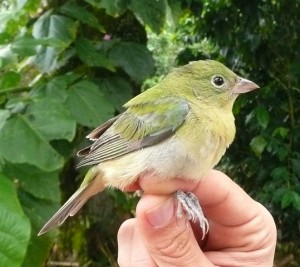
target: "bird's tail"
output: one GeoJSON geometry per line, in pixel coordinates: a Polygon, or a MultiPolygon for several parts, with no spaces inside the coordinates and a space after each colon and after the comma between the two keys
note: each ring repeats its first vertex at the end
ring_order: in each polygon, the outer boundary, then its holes
{"type": "Polygon", "coordinates": [[[39,236],[47,232],[56,226],[63,224],[66,219],[70,216],[74,216],[87,201],[91,197],[100,192],[104,190],[105,186],[103,180],[103,175],[98,171],[96,166],[89,170],[84,180],[79,188],[68,200],[51,218],[42,228],[38,234],[39,236]]]}

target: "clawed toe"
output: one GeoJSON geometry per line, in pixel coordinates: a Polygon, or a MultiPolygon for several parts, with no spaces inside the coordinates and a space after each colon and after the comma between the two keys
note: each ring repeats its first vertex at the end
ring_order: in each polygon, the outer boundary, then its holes
{"type": "Polygon", "coordinates": [[[187,219],[193,222],[199,221],[203,234],[202,235],[202,240],[208,232],[209,228],[209,225],[207,220],[204,215],[201,207],[198,200],[194,194],[190,192],[186,192],[186,193],[180,190],[176,191],[176,195],[178,202],[177,217],[180,218],[183,216],[183,211],[185,212],[187,219]]]}

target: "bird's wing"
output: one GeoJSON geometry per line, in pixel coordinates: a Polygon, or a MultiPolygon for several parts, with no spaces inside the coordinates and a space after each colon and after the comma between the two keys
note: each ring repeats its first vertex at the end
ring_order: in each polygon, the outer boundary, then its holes
{"type": "Polygon", "coordinates": [[[189,111],[189,106],[186,100],[176,97],[170,97],[166,99],[157,99],[151,102],[142,103],[129,106],[125,112],[101,125],[93,131],[87,137],[95,141],[92,145],[78,152],[78,156],[84,156],[83,160],[78,165],[78,167],[89,165],[95,165],[101,162],[119,157],[126,154],[158,143],[174,134],[177,128],[182,125],[189,111]]]}

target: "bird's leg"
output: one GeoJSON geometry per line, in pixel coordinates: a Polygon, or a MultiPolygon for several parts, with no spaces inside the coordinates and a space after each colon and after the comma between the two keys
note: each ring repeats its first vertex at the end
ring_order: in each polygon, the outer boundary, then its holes
{"type": "Polygon", "coordinates": [[[203,233],[202,236],[202,240],[208,232],[209,228],[209,225],[207,220],[204,215],[201,207],[198,200],[194,194],[190,192],[186,192],[186,193],[180,190],[176,191],[176,195],[178,202],[177,214],[177,218],[181,218],[183,215],[183,211],[184,211],[187,217],[187,219],[193,221],[191,222],[195,222],[198,220],[203,233]]]}

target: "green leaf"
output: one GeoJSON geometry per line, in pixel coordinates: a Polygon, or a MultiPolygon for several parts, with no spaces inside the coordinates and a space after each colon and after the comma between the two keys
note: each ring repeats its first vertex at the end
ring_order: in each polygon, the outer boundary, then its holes
{"type": "Polygon", "coordinates": [[[20,38],[19,38],[12,43],[11,46],[11,50],[19,55],[24,57],[27,56],[34,55],[36,54],[38,50],[38,46],[42,45],[43,46],[49,46],[57,48],[65,48],[67,45],[64,41],[54,38],[49,37],[37,39],[33,38],[30,36],[24,36],[20,38]]]}
{"type": "Polygon", "coordinates": [[[17,64],[18,62],[18,60],[17,55],[14,54],[8,46],[0,46],[0,69],[2,68],[3,70],[6,66],[7,69],[10,69],[10,66],[13,66],[17,64]]]}
{"type": "Polygon", "coordinates": [[[89,40],[82,38],[81,38],[76,41],[75,46],[77,52],[80,59],[89,66],[99,67],[103,67],[111,71],[115,71],[115,69],[112,63],[104,53],[102,50],[96,50],[93,44],[89,40]]]}
{"type": "Polygon", "coordinates": [[[68,103],[70,110],[77,122],[85,126],[92,127],[96,127],[102,122],[108,119],[114,115],[114,109],[113,105],[109,102],[107,100],[103,93],[100,91],[97,85],[89,81],[85,80],[86,81],[81,81],[73,85],[70,89],[68,103]]]}
{"type": "Polygon", "coordinates": [[[44,14],[38,18],[38,20],[34,23],[33,28],[32,34],[34,38],[38,39],[49,38],[54,38],[59,40],[67,44],[74,40],[76,34],[77,26],[75,22],[71,19],[61,15],[51,14],[51,11],[49,11],[44,14]]]}
{"type": "Polygon", "coordinates": [[[70,73],[66,73],[65,75],[57,76],[52,78],[46,86],[46,91],[45,89],[46,94],[45,96],[54,100],[61,103],[65,104],[65,102],[68,96],[67,90],[66,90],[70,85],[74,83],[82,77],[82,75],[70,73]]]}
{"type": "Polygon", "coordinates": [[[285,167],[281,166],[283,167],[278,167],[272,170],[271,174],[270,174],[274,180],[279,180],[277,181],[284,180],[288,180],[290,175],[289,170],[285,167]]]}
{"type": "Polygon", "coordinates": [[[20,11],[15,9],[10,9],[12,10],[1,10],[0,23],[0,31],[1,33],[6,32],[9,34],[15,34],[15,31],[10,28],[14,28],[15,30],[15,27],[10,27],[8,26],[13,26],[10,24],[13,24],[15,26],[18,24],[18,19],[21,13],[20,11]]]}
{"type": "Polygon", "coordinates": [[[17,0],[20,1],[26,1],[26,5],[22,8],[23,13],[28,14],[32,14],[34,12],[39,12],[41,6],[41,2],[38,0],[17,0]]]}
{"type": "MultiPolygon", "coordinates": [[[[300,159],[298,154],[298,157],[291,159],[291,160],[293,171],[299,178],[300,176],[300,159]]],[[[296,155],[299,153],[295,153],[296,155]]]]}
{"type": "Polygon", "coordinates": [[[19,195],[22,205],[27,216],[29,217],[32,224],[32,232],[30,241],[24,261],[22,267],[43,266],[46,260],[49,256],[50,251],[53,246],[54,239],[57,233],[54,229],[45,235],[41,236],[36,236],[41,228],[55,211],[59,208],[59,202],[45,201],[37,200],[36,198],[24,192],[20,191],[19,195]]]}
{"type": "Polygon", "coordinates": [[[266,139],[262,136],[258,136],[254,137],[251,141],[250,145],[252,149],[257,156],[260,156],[264,150],[267,144],[267,143],[266,139]]]}
{"type": "Polygon", "coordinates": [[[1,89],[10,88],[18,86],[19,83],[21,79],[21,75],[18,73],[11,71],[10,71],[6,73],[1,75],[0,82],[0,92],[1,90],[1,89]]]}
{"type": "Polygon", "coordinates": [[[143,0],[131,0],[131,3],[130,8],[136,16],[139,19],[145,24],[149,26],[154,32],[159,33],[164,25],[166,14],[166,4],[165,0],[157,0],[153,1],[143,0]]]}
{"type": "Polygon", "coordinates": [[[154,63],[151,54],[146,46],[140,44],[128,42],[119,42],[114,45],[110,52],[110,57],[112,61],[115,65],[119,66],[134,80],[139,83],[141,83],[154,72],[154,63]]]}
{"type": "Polygon", "coordinates": [[[100,24],[97,18],[90,12],[83,7],[78,5],[72,1],[69,1],[60,8],[60,11],[65,14],[76,19],[81,22],[99,30],[99,31],[104,33],[105,31],[104,27],[100,24]]]}
{"type": "Polygon", "coordinates": [[[27,248],[29,240],[31,228],[28,218],[24,214],[17,197],[15,186],[12,181],[7,178],[0,173],[0,241],[0,266],[10,266],[17,267],[22,265],[27,248]]]}
{"type": "Polygon", "coordinates": [[[39,199],[52,201],[56,202],[60,199],[59,180],[59,171],[49,172],[45,172],[39,169],[34,166],[26,164],[5,164],[3,170],[7,174],[11,177],[14,177],[14,180],[18,183],[19,189],[24,191],[39,199]]]}
{"type": "Polygon", "coordinates": [[[259,123],[261,127],[265,129],[268,125],[269,121],[270,117],[269,119],[269,114],[267,110],[262,106],[258,106],[256,109],[256,115],[258,122],[259,123]]]}
{"type": "Polygon", "coordinates": [[[25,116],[20,115],[7,120],[7,121],[1,130],[0,135],[0,154],[3,158],[12,163],[26,163],[31,164],[45,171],[51,171],[56,170],[62,167],[64,162],[63,158],[52,148],[44,137],[39,133],[25,116]]]}
{"type": "Polygon", "coordinates": [[[171,23],[173,24],[178,23],[178,21],[180,18],[181,13],[182,9],[181,5],[183,4],[179,1],[175,0],[167,0],[167,4],[169,9],[169,13],[166,14],[170,16],[167,16],[169,22],[171,19],[171,23]]]}
{"type": "Polygon", "coordinates": [[[31,165],[23,164],[5,164],[4,171],[15,180],[18,186],[20,201],[27,216],[30,218],[32,227],[31,237],[23,265],[23,267],[42,266],[49,255],[50,250],[52,246],[56,231],[52,231],[46,235],[39,237],[36,235],[42,226],[58,208],[60,204],[59,171],[51,172],[44,172],[31,165]]]}
{"type": "Polygon", "coordinates": [[[298,211],[300,211],[300,196],[297,192],[293,191],[292,192],[293,200],[293,204],[294,208],[298,211]]]}
{"type": "Polygon", "coordinates": [[[129,100],[133,97],[132,89],[128,83],[126,81],[119,77],[114,77],[116,78],[111,78],[103,79],[99,80],[99,86],[101,90],[105,95],[105,96],[113,105],[119,112],[122,112],[123,110],[122,106],[129,100]]]}
{"type": "Polygon", "coordinates": [[[281,208],[284,208],[282,209],[286,208],[292,204],[294,196],[293,195],[291,191],[287,190],[283,193],[283,195],[281,201],[281,208]]]}
{"type": "Polygon", "coordinates": [[[38,53],[35,57],[35,61],[38,66],[42,72],[50,72],[58,68],[58,59],[59,53],[63,51],[75,38],[77,29],[77,24],[72,20],[64,16],[58,15],[52,15],[51,12],[45,12],[34,24],[32,33],[35,38],[38,39],[50,38],[50,40],[56,39],[64,44],[63,48],[59,48],[50,46],[42,46],[38,48],[38,53]]]}
{"type": "Polygon", "coordinates": [[[0,32],[0,45],[3,45],[9,43],[11,39],[12,38],[10,34],[6,32],[0,32]]]}
{"type": "Polygon", "coordinates": [[[107,14],[115,17],[119,16],[123,13],[124,13],[130,0],[84,0],[93,6],[97,8],[103,8],[105,9],[107,14]]]}
{"type": "Polygon", "coordinates": [[[65,139],[69,141],[72,141],[75,135],[76,129],[76,121],[72,118],[66,105],[53,99],[49,98],[43,98],[39,99],[30,106],[28,113],[28,119],[31,123],[34,128],[39,132],[43,134],[43,136],[49,140],[61,139],[65,139]]]}
{"type": "Polygon", "coordinates": [[[37,50],[37,44],[38,46],[36,39],[33,38],[28,36],[22,36],[24,37],[19,38],[12,43],[11,46],[11,50],[15,53],[23,57],[28,56],[35,55],[37,50]]]}
{"type": "Polygon", "coordinates": [[[276,127],[272,134],[272,137],[278,136],[278,135],[282,137],[282,138],[286,138],[288,136],[289,130],[288,128],[282,127],[278,127],[277,129],[276,127]]]}
{"type": "Polygon", "coordinates": [[[17,7],[18,9],[22,9],[26,4],[28,1],[29,0],[19,0],[15,1],[17,2],[17,7]]]}
{"type": "Polygon", "coordinates": [[[0,110],[0,132],[1,130],[1,129],[4,125],[6,121],[10,116],[10,112],[7,110],[0,110]]]}

